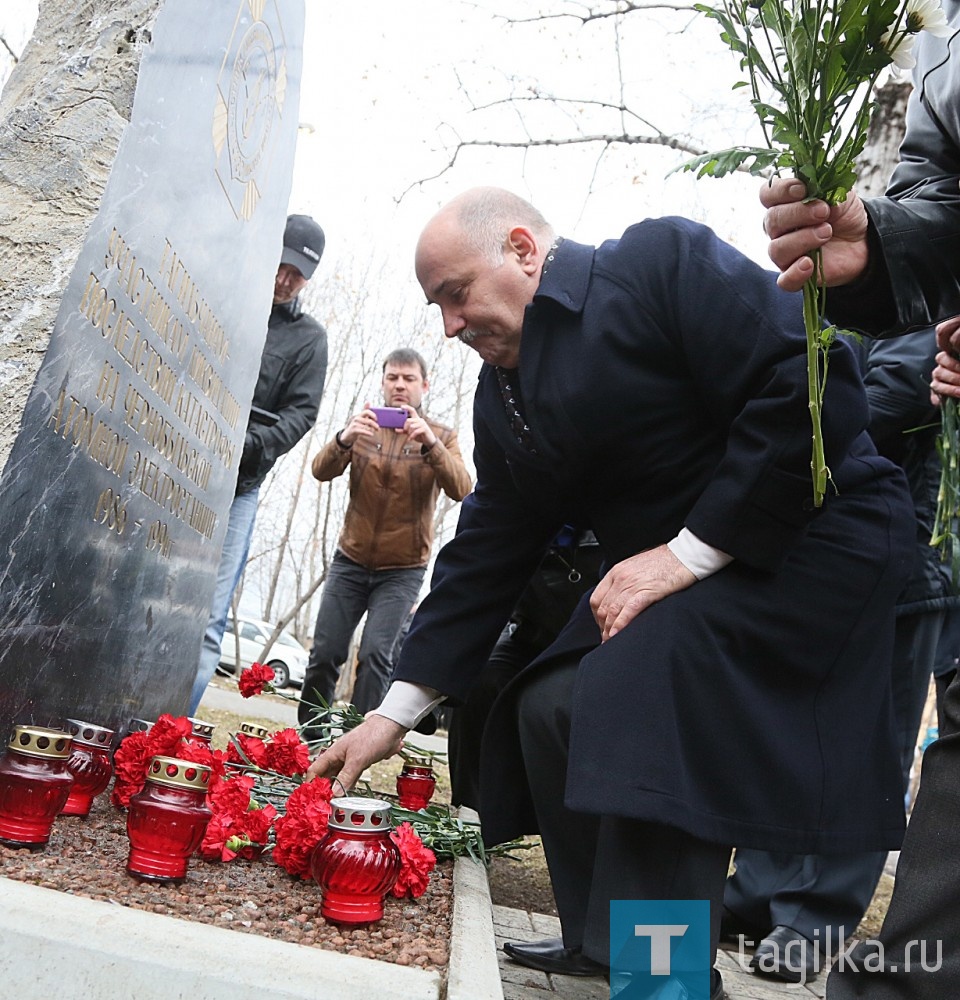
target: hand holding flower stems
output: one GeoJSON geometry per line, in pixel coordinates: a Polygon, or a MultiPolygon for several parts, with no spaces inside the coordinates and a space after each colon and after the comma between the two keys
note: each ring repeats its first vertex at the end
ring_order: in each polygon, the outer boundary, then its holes
{"type": "Polygon", "coordinates": [[[855,183],[855,162],[865,145],[873,105],[871,94],[882,71],[892,64],[905,69],[914,66],[913,38],[922,28],[942,35],[950,31],[938,0],[874,0],[726,0],[718,6],[697,5],[697,9],[720,24],[724,41],[739,57],[767,146],[739,146],[698,157],[683,166],[701,176],[722,176],[742,167],[756,173],[789,168],[803,187],[787,182],[771,188],[767,196],[772,213],[766,220],[773,258],[783,271],[781,287],[803,291],[807,343],[808,401],[811,416],[813,496],[815,506],[822,505],[829,476],[821,430],[821,416],[830,348],[839,330],[825,324],[826,286],[851,280],[866,267],[866,216],[858,196],[848,197],[855,183]]]}

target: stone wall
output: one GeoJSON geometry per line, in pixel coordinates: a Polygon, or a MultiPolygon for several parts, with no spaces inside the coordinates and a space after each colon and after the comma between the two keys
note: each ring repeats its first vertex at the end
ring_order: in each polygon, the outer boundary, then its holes
{"type": "Polygon", "coordinates": [[[45,352],[65,288],[90,225],[98,209],[123,130],[129,122],[140,62],[141,42],[148,41],[162,0],[42,0],[35,32],[0,96],[0,465],[6,461],[20,425],[20,416],[45,352]]]}

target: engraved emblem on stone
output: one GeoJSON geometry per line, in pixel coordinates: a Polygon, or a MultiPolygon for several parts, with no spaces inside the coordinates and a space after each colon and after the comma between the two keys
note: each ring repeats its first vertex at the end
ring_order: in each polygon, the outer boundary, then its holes
{"type": "Polygon", "coordinates": [[[216,159],[216,174],[236,216],[248,221],[255,211],[268,176],[276,129],[283,113],[287,78],[286,74],[285,41],[276,0],[242,0],[223,62],[218,77],[212,128],[212,136],[216,159]]]}

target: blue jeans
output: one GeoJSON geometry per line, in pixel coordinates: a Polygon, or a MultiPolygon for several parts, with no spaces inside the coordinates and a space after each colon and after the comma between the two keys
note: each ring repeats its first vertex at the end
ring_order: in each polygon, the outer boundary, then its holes
{"type": "Polygon", "coordinates": [[[331,703],[341,667],[347,658],[351,638],[365,611],[367,618],[359,648],[357,673],[352,700],[358,711],[364,713],[379,705],[387,688],[394,661],[393,651],[399,631],[418,598],[426,567],[380,570],[369,570],[349,559],[339,549],[334,555],[324,586],[314,631],[313,644],[306,672],[298,714],[301,725],[308,722],[320,698],[331,703]]]}
{"type": "Polygon", "coordinates": [[[246,564],[255,523],[259,491],[259,487],[234,498],[229,511],[228,524],[222,550],[210,615],[203,640],[197,673],[190,699],[189,715],[193,717],[219,662],[222,639],[233,595],[246,564]]]}

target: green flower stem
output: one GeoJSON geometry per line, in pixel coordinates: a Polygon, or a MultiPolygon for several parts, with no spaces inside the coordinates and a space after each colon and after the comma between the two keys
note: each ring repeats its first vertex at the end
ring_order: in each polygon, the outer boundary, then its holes
{"type": "Polygon", "coordinates": [[[814,275],[803,286],[803,308],[807,350],[808,404],[812,428],[812,450],[811,467],[813,478],[813,500],[815,508],[822,506],[829,474],[825,459],[821,422],[821,408],[823,395],[820,356],[822,348],[821,298],[816,275],[820,269],[817,250],[815,257],[814,275]]]}
{"type": "Polygon", "coordinates": [[[949,562],[955,590],[960,583],[960,538],[958,534],[958,518],[960,514],[960,458],[957,447],[960,418],[957,399],[944,396],[941,400],[941,430],[936,443],[941,465],[941,475],[935,520],[930,544],[938,549],[942,560],[949,562]]]}

